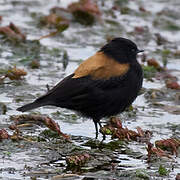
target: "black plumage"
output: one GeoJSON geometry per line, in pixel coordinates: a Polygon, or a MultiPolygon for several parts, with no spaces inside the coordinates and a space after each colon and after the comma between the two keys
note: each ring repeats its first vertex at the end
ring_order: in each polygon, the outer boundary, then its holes
{"type": "Polygon", "coordinates": [[[136,44],[129,40],[124,38],[115,38],[103,47],[93,56],[80,65],[73,74],[69,75],[60,82],[46,94],[42,96],[37,99],[32,103],[22,106],[16,110],[24,112],[38,107],[49,105],[65,108],[77,111],[81,113],[82,115],[93,119],[96,129],[96,137],[97,135],[97,123],[101,121],[99,120],[104,117],[109,117],[117,114],[124,111],[135,99],[137,97],[138,93],[142,86],[143,76],[142,70],[140,64],[137,62],[136,57],[137,53],[142,52],[137,49],[136,44]]]}

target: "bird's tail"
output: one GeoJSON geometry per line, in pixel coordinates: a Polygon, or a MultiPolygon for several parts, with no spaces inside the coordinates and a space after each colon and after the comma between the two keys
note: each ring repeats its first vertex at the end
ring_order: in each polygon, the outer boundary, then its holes
{"type": "Polygon", "coordinates": [[[48,104],[44,102],[34,101],[34,102],[27,104],[21,107],[17,108],[17,111],[19,111],[23,112],[31,110],[39,107],[47,105],[48,104]]]}

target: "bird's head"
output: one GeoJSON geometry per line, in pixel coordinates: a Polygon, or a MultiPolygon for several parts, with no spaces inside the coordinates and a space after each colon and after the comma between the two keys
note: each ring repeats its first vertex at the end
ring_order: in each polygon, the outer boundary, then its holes
{"type": "Polygon", "coordinates": [[[139,50],[134,42],[131,41],[131,40],[119,37],[120,38],[115,38],[113,39],[107,44],[100,49],[100,52],[102,52],[106,55],[112,58],[120,63],[131,63],[136,62],[136,55],[141,52],[143,52],[143,50],[139,50]]]}

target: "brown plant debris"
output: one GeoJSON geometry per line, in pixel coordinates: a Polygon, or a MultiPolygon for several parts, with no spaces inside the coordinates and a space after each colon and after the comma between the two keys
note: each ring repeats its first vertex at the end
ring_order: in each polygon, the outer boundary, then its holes
{"type": "Polygon", "coordinates": [[[94,2],[96,1],[90,0],[79,0],[79,2],[76,2],[69,5],[68,8],[71,12],[78,11],[76,10],[86,11],[94,15],[101,15],[101,13],[96,3],[94,2]]]}
{"type": "Polygon", "coordinates": [[[83,153],[81,154],[74,155],[68,156],[66,158],[66,162],[68,167],[70,168],[79,167],[83,166],[86,162],[90,160],[91,156],[87,153],[83,153]]]}
{"type": "Polygon", "coordinates": [[[153,144],[152,143],[148,143],[148,147],[146,148],[148,153],[147,157],[148,155],[148,160],[146,161],[150,162],[151,161],[153,156],[162,157],[166,157],[172,159],[172,157],[167,153],[165,151],[158,147],[157,148],[153,147],[153,144]]]}
{"type": "Polygon", "coordinates": [[[130,131],[127,127],[123,128],[122,123],[120,119],[115,117],[112,117],[109,123],[100,129],[100,132],[104,135],[111,135],[112,139],[114,138],[118,138],[122,140],[127,139],[129,141],[131,140],[145,142],[149,142],[150,139],[152,134],[150,131],[145,131],[143,130],[139,127],[137,127],[137,130],[138,132],[131,130],[130,131]]]}
{"type": "Polygon", "coordinates": [[[101,14],[101,13],[96,3],[94,2],[96,1],[90,0],[79,0],[79,2],[76,2],[72,3],[68,6],[68,10],[72,13],[76,21],[82,24],[87,25],[91,25],[95,22],[95,18],[99,18],[101,14]]]}
{"type": "Polygon", "coordinates": [[[180,180],[180,174],[179,172],[176,176],[176,179],[174,180],[180,180]]]}
{"type": "Polygon", "coordinates": [[[160,33],[156,33],[154,34],[156,38],[156,41],[157,45],[163,45],[169,42],[168,41],[164,36],[163,37],[160,33]]]}
{"type": "Polygon", "coordinates": [[[166,83],[166,87],[171,89],[180,90],[180,85],[177,81],[167,80],[166,83]]]}
{"type": "Polygon", "coordinates": [[[144,12],[149,12],[142,6],[140,6],[139,9],[139,11],[144,12]]]}
{"type": "Polygon", "coordinates": [[[0,130],[0,140],[6,139],[10,139],[14,141],[25,140],[27,141],[27,139],[22,136],[21,137],[21,133],[20,130],[15,126],[17,125],[12,125],[8,127],[10,128],[8,129],[14,130],[13,134],[12,135],[8,134],[7,130],[3,129],[0,130]]]}
{"type": "Polygon", "coordinates": [[[152,132],[148,130],[145,131],[140,128],[141,127],[136,127],[137,130],[139,135],[141,136],[139,137],[137,137],[137,141],[143,143],[149,143],[152,136],[152,132]]]}
{"type": "MultiPolygon", "coordinates": [[[[59,33],[63,31],[61,30],[57,30],[53,32],[51,32],[48,34],[40,37],[38,40],[42,40],[42,39],[51,37],[55,36],[59,33]]],[[[63,30],[64,32],[64,29],[63,30]]]]}
{"type": "MultiPolygon", "coordinates": [[[[16,141],[23,140],[24,139],[21,135],[21,133],[17,126],[14,125],[14,130],[16,130],[12,133],[14,134],[10,136],[11,140],[16,141]]],[[[10,126],[9,128],[11,129],[10,126]]],[[[12,129],[13,131],[13,128],[12,129]]]]}
{"type": "Polygon", "coordinates": [[[10,116],[11,120],[14,120],[16,125],[27,123],[30,124],[30,123],[43,124],[47,126],[47,127],[53,131],[57,132],[61,137],[62,135],[65,139],[69,139],[69,136],[61,132],[59,125],[53,120],[51,118],[38,115],[31,115],[23,114],[25,115],[20,115],[10,116]]]}
{"type": "Polygon", "coordinates": [[[0,28],[0,34],[2,34],[10,40],[21,41],[25,41],[26,39],[25,33],[24,35],[21,31],[15,24],[11,23],[7,26],[1,27],[0,28]]]}
{"type": "Polygon", "coordinates": [[[22,79],[22,77],[27,75],[27,72],[24,71],[24,69],[15,68],[17,67],[15,66],[12,68],[11,68],[8,70],[6,75],[5,76],[9,78],[11,80],[18,80],[22,79]]]}
{"type": "Polygon", "coordinates": [[[40,23],[43,25],[47,26],[49,28],[53,28],[57,29],[55,31],[51,32],[48,34],[40,37],[39,40],[50,37],[57,35],[57,34],[62,32],[66,30],[69,26],[69,19],[68,21],[65,17],[57,15],[58,14],[52,13],[50,14],[47,16],[46,16],[43,18],[42,19],[40,23]]]}
{"type": "Polygon", "coordinates": [[[3,83],[6,78],[9,78],[11,80],[21,80],[23,76],[26,76],[27,74],[27,72],[23,69],[16,68],[16,66],[12,67],[7,70],[4,70],[4,74],[0,77],[0,83],[3,83]]]}
{"type": "Polygon", "coordinates": [[[136,34],[143,34],[146,30],[147,32],[147,27],[145,26],[135,26],[134,31],[136,34]]]}
{"type": "Polygon", "coordinates": [[[8,139],[10,137],[8,133],[5,129],[0,129],[0,140],[4,139],[8,139]]]}
{"type": "Polygon", "coordinates": [[[148,66],[152,66],[159,71],[163,70],[163,67],[160,66],[159,62],[157,62],[157,59],[156,61],[153,57],[152,59],[148,59],[147,62],[148,66]]]}
{"type": "Polygon", "coordinates": [[[147,61],[147,65],[150,66],[154,67],[157,71],[160,71],[157,73],[155,73],[155,78],[159,80],[164,80],[165,83],[167,88],[178,90],[180,90],[180,84],[178,82],[178,78],[175,76],[171,75],[168,69],[161,66],[160,65],[153,57],[152,59],[148,59],[147,61]]]}
{"type": "Polygon", "coordinates": [[[53,13],[49,14],[50,15],[44,17],[41,21],[41,23],[46,25],[47,27],[54,28],[59,28],[61,25],[66,24],[67,26],[69,25],[69,21],[65,18],[54,13],[53,13]]]}
{"type": "Polygon", "coordinates": [[[46,117],[44,123],[45,121],[45,125],[50,129],[53,131],[57,132],[58,134],[62,136],[66,139],[69,139],[69,136],[61,132],[60,127],[55,121],[48,117],[46,117]]]}
{"type": "Polygon", "coordinates": [[[155,143],[155,144],[157,148],[161,148],[163,150],[169,151],[173,154],[172,155],[176,154],[174,155],[178,156],[178,149],[180,146],[180,140],[174,138],[170,138],[170,139],[157,140],[155,143]]]}
{"type": "Polygon", "coordinates": [[[29,64],[29,66],[33,69],[38,69],[40,66],[40,62],[37,60],[32,60],[29,64]]]}
{"type": "Polygon", "coordinates": [[[13,141],[15,141],[24,140],[30,142],[34,142],[32,140],[23,136],[22,137],[22,133],[19,128],[24,127],[24,126],[25,125],[26,128],[27,126],[26,125],[28,124],[22,124],[18,125],[13,124],[9,126],[9,129],[14,130],[13,134],[9,136],[11,137],[9,138],[13,141]]]}

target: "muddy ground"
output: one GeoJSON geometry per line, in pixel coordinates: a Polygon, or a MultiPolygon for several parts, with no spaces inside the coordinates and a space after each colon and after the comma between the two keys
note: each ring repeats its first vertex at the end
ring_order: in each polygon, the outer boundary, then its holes
{"type": "MultiPolygon", "coordinates": [[[[72,0],[53,0],[49,1],[37,0],[0,0],[0,7],[0,122],[0,129],[5,129],[9,135],[7,139],[0,140],[0,179],[84,179],[106,179],[110,180],[121,179],[176,179],[180,170],[180,159],[177,146],[176,152],[164,151],[171,157],[156,155],[148,161],[147,142],[124,138],[120,139],[107,136],[106,140],[102,142],[102,133],[95,141],[95,130],[92,120],[84,118],[69,110],[51,107],[43,107],[24,114],[37,115],[50,118],[59,124],[61,131],[70,136],[70,140],[66,140],[61,136],[47,128],[44,124],[31,121],[16,130],[10,130],[9,125],[15,124],[12,116],[23,114],[15,110],[16,108],[35,99],[47,91],[47,85],[51,88],[58,82],[73,71],[82,61],[93,54],[112,37],[126,37],[136,42],[139,48],[146,51],[137,57],[144,70],[144,80],[142,92],[134,102],[133,107],[119,116],[124,127],[137,132],[136,127],[140,127],[144,131],[149,130],[152,134],[149,140],[153,145],[157,140],[170,139],[180,139],[180,89],[179,85],[180,81],[180,4],[179,0],[169,1],[154,0],[150,1],[142,0],[133,0],[97,1],[97,5],[87,12],[93,16],[86,16],[90,18],[85,23],[81,18],[77,19],[72,12],[65,12],[58,14],[58,7],[62,7],[67,10],[68,5],[78,1],[72,0]],[[12,75],[14,66],[21,71],[17,73],[12,75]],[[48,18],[52,11],[58,16],[48,18]],[[156,62],[151,67],[149,63],[152,59],[156,62]],[[15,30],[10,23],[14,24],[20,31],[15,30]],[[13,132],[19,134],[12,139],[13,132]],[[3,26],[11,29],[6,28],[2,30],[3,26]]],[[[108,120],[102,119],[104,126],[108,120]]]]}

